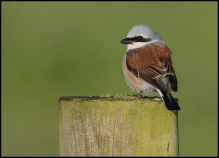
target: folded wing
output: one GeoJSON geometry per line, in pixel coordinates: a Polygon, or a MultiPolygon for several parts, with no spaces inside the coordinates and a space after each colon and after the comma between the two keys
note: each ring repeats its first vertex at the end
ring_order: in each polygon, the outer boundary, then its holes
{"type": "Polygon", "coordinates": [[[170,55],[173,53],[171,51],[167,46],[155,45],[156,44],[149,46],[136,49],[132,49],[127,51],[126,65],[127,65],[128,70],[132,72],[135,76],[140,78],[144,80],[150,84],[164,92],[169,93],[170,91],[169,87],[162,81],[162,77],[169,77],[170,84],[171,88],[171,90],[176,91],[177,91],[177,80],[172,63],[170,55]]]}

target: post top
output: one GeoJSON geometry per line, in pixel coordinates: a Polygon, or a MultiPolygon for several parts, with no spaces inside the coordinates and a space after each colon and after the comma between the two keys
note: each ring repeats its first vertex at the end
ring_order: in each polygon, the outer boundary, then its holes
{"type": "MultiPolygon", "coordinates": [[[[138,97],[130,95],[123,94],[119,94],[111,95],[107,93],[103,93],[102,95],[98,96],[64,96],[59,99],[59,103],[61,101],[71,101],[75,99],[86,100],[110,100],[108,101],[113,100],[152,100],[155,98],[153,97],[146,97],[145,95],[143,99],[139,99],[138,97]]],[[[175,98],[177,102],[179,100],[175,98]]]]}

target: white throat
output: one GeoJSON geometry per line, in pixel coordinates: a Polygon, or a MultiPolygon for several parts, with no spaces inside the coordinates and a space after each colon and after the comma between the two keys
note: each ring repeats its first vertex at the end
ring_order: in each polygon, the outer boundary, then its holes
{"type": "Polygon", "coordinates": [[[139,48],[144,46],[149,45],[156,43],[161,43],[165,44],[166,43],[162,40],[154,40],[150,42],[134,42],[131,44],[127,44],[127,50],[139,48]]]}
{"type": "Polygon", "coordinates": [[[142,47],[148,43],[146,42],[134,42],[131,44],[127,44],[127,50],[138,48],[142,47]]]}

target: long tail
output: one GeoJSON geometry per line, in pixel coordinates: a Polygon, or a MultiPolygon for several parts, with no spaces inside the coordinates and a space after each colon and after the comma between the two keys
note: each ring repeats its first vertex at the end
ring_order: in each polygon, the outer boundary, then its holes
{"type": "Polygon", "coordinates": [[[158,91],[162,98],[164,102],[166,107],[167,107],[167,109],[171,111],[176,110],[180,110],[180,107],[179,106],[174,99],[171,94],[172,93],[167,93],[158,91]]]}

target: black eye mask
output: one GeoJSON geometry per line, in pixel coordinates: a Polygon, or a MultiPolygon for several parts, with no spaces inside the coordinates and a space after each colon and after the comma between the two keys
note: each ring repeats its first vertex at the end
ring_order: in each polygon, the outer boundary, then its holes
{"type": "Polygon", "coordinates": [[[135,36],[137,37],[127,38],[126,39],[131,41],[134,42],[148,42],[152,40],[149,38],[144,38],[141,36],[135,36]]]}

